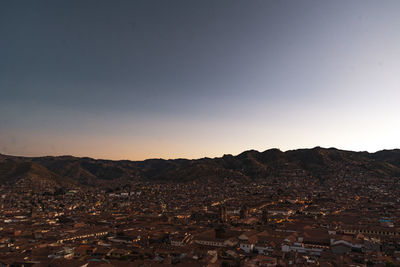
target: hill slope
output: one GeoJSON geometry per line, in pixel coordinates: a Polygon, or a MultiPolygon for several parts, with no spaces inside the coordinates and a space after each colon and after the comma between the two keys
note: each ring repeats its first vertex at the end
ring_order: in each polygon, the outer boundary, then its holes
{"type": "Polygon", "coordinates": [[[345,151],[332,148],[328,149],[318,147],[311,149],[302,149],[283,152],[277,149],[273,149],[260,152],[254,150],[246,151],[236,156],[226,155],[220,158],[205,158],[194,160],[179,159],[173,160],[152,159],[143,161],[123,161],[97,160],[89,158],[79,158],[70,156],[50,157],[39,157],[31,158],[0,155],[0,183],[14,183],[22,179],[29,179],[34,183],[43,182],[52,184],[56,187],[71,186],[71,185],[94,186],[113,184],[117,181],[143,180],[172,181],[194,181],[207,182],[221,180],[226,178],[234,180],[247,182],[252,180],[285,177],[313,177],[322,180],[332,176],[350,177],[360,175],[378,177],[400,177],[400,150],[385,150],[374,153],[345,151]]]}

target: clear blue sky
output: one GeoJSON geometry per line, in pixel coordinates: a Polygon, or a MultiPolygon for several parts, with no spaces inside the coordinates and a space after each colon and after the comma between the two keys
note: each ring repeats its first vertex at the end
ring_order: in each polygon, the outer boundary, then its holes
{"type": "Polygon", "coordinates": [[[100,158],[129,159],[220,156],[226,153],[236,154],[248,149],[264,150],[275,147],[283,150],[319,146],[371,151],[400,147],[400,15],[400,1],[353,0],[333,1],[257,1],[253,0],[145,1],[5,1],[0,2],[0,153],[35,156],[67,154],[100,158]]]}

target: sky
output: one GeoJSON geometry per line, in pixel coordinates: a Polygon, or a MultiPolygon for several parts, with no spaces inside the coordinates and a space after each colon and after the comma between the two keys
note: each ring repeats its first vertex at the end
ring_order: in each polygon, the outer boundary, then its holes
{"type": "Polygon", "coordinates": [[[5,0],[0,2],[0,153],[29,156],[60,155],[88,156],[96,158],[142,160],[148,158],[187,158],[218,157],[224,154],[235,154],[251,149],[262,151],[272,148],[286,150],[319,146],[359,151],[374,151],[400,147],[400,1],[352,0],[323,1],[249,0],[182,0],[104,1],[100,0],[34,1],[5,0]]]}

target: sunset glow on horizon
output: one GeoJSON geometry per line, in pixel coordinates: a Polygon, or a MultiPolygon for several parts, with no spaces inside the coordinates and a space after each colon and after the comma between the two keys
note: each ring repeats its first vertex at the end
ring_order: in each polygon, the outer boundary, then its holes
{"type": "Polygon", "coordinates": [[[400,1],[157,1],[62,1],[2,2],[0,10],[0,130],[0,153],[25,156],[68,155],[110,159],[142,160],[149,158],[186,158],[219,157],[225,154],[237,154],[250,149],[262,151],[272,148],[287,150],[317,146],[369,152],[400,147],[400,104],[400,1]]]}

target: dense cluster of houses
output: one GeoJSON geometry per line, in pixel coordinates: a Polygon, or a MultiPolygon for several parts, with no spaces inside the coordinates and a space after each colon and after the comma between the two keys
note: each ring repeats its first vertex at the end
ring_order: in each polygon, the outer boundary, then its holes
{"type": "Polygon", "coordinates": [[[0,187],[0,266],[241,266],[383,266],[400,264],[400,189],[398,179],[386,179],[356,175],[352,178],[340,176],[322,179],[302,176],[295,173],[287,178],[268,179],[246,183],[227,179],[219,181],[174,183],[136,182],[114,189],[73,188],[59,192],[37,192],[23,185],[0,187]]]}

